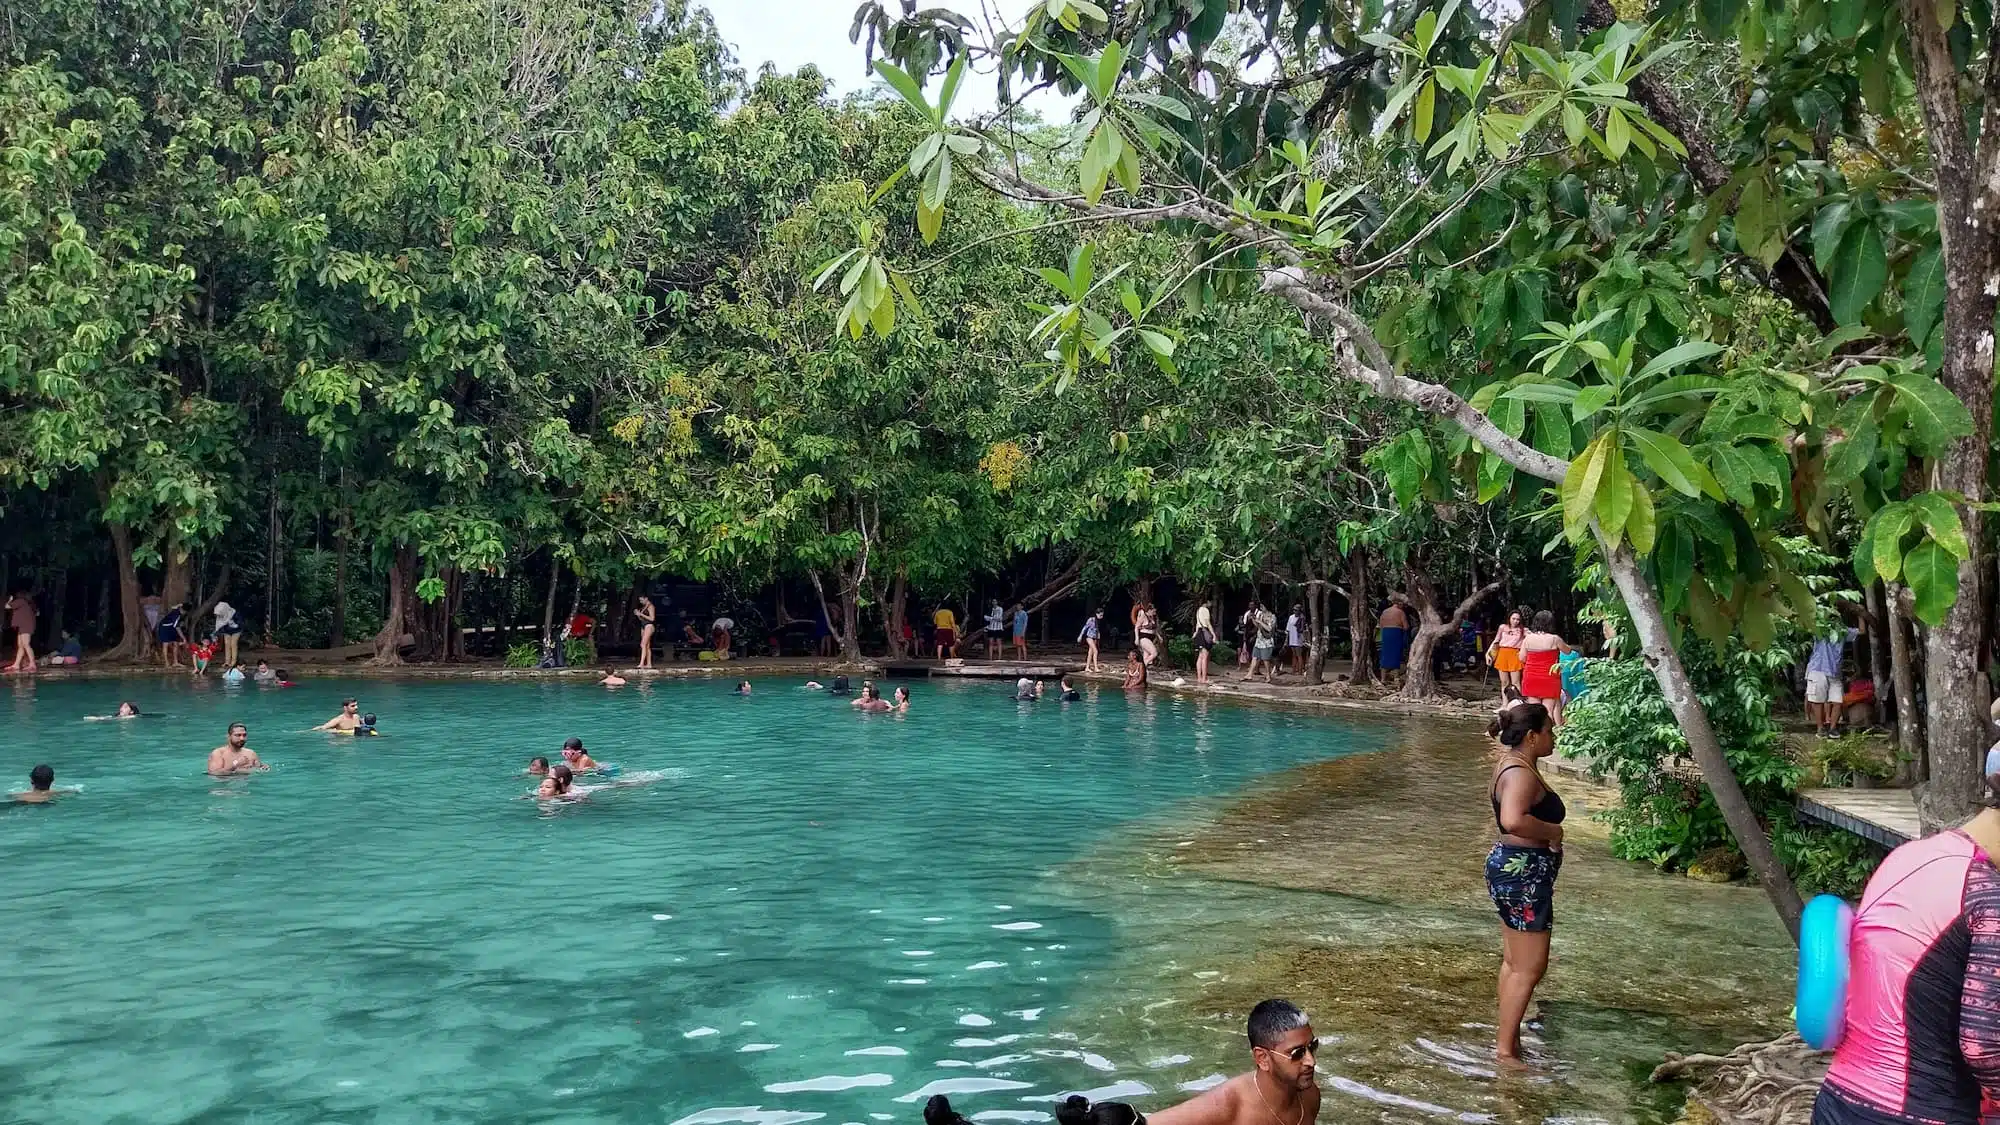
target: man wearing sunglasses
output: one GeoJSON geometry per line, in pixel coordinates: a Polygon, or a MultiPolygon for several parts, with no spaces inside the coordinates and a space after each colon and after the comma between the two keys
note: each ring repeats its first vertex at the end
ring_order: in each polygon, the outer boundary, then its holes
{"type": "Polygon", "coordinates": [[[1180,1104],[1145,1117],[1147,1125],[1313,1125],[1320,1109],[1321,1092],[1316,1082],[1316,1055],[1319,1045],[1306,1014],[1287,1000],[1271,999],[1259,1003],[1249,1015],[1248,1034],[1255,1069],[1180,1104]]]}

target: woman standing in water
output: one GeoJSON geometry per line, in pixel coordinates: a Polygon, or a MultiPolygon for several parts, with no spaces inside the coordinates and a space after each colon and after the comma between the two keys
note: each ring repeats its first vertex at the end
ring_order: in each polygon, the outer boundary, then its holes
{"type": "Polygon", "coordinates": [[[1555,665],[1561,653],[1571,651],[1571,646],[1553,630],[1554,616],[1549,610],[1541,610],[1534,615],[1532,627],[1522,638],[1520,643],[1522,664],[1520,687],[1525,698],[1546,707],[1555,724],[1560,725],[1562,721],[1562,686],[1555,665]]]}
{"type": "Polygon", "coordinates": [[[1549,956],[1555,881],[1561,865],[1565,804],[1540,776],[1536,762],[1554,752],[1553,720],[1540,703],[1522,703],[1500,712],[1489,729],[1502,746],[1492,777],[1490,797],[1499,837],[1486,862],[1486,880],[1503,927],[1503,961],[1498,980],[1498,1056],[1504,1061],[1520,1058],[1520,1027],[1536,986],[1545,974],[1549,956]]]}
{"type": "Polygon", "coordinates": [[[640,643],[640,658],[637,666],[641,669],[652,669],[653,663],[652,640],[656,629],[657,613],[650,596],[640,595],[634,613],[635,618],[641,622],[640,643]]]}

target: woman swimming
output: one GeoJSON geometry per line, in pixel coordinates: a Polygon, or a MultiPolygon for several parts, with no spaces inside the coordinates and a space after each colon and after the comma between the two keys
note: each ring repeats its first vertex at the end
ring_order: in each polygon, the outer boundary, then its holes
{"type": "Polygon", "coordinates": [[[122,701],[113,715],[95,715],[85,716],[85,721],[107,721],[139,717],[145,717],[135,703],[128,701],[122,701]]]}
{"type": "Polygon", "coordinates": [[[733,693],[739,696],[748,696],[752,694],[752,686],[748,680],[740,680],[736,686],[733,693]]]}
{"type": "Polygon", "coordinates": [[[893,706],[879,695],[879,689],[870,681],[864,685],[862,697],[856,700],[853,705],[863,711],[874,713],[885,712],[893,710],[893,706]]]}
{"type": "Polygon", "coordinates": [[[894,710],[900,713],[907,713],[910,708],[911,698],[909,689],[899,685],[894,692],[894,710]]]}
{"type": "Polygon", "coordinates": [[[551,767],[534,795],[538,798],[560,798],[569,796],[574,780],[574,774],[568,766],[558,764],[551,767]]]}
{"type": "Polygon", "coordinates": [[[576,771],[596,770],[599,764],[590,757],[579,738],[571,737],[565,741],[561,754],[571,770],[576,771]]]}

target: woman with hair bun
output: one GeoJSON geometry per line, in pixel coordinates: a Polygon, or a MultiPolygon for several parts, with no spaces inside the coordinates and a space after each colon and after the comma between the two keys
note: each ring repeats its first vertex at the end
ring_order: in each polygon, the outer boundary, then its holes
{"type": "Polygon", "coordinates": [[[1503,961],[1498,980],[1498,1054],[1504,1061],[1520,1058],[1520,1028],[1535,988],[1546,973],[1553,919],[1553,889],[1561,864],[1565,804],[1540,776],[1536,762],[1554,752],[1553,721],[1545,706],[1533,702],[1513,705],[1496,716],[1497,736],[1501,752],[1492,776],[1489,796],[1499,835],[1486,863],[1486,882],[1503,927],[1503,961]]]}

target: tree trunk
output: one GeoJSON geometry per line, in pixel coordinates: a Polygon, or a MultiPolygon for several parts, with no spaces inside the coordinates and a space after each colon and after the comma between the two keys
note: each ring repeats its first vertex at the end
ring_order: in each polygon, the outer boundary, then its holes
{"type": "Polygon", "coordinates": [[[1929,765],[1915,687],[1914,653],[1908,630],[1909,608],[1906,604],[1907,592],[1902,586],[1892,585],[1887,589],[1886,610],[1888,639],[1890,646],[1898,748],[1905,760],[1899,771],[1907,770],[1913,781],[1921,782],[1929,779],[1929,765]]]}
{"type": "Polygon", "coordinates": [[[542,643],[545,647],[555,639],[554,618],[558,583],[560,575],[560,561],[552,549],[551,554],[551,570],[548,589],[545,600],[541,631],[542,643]]]}
{"type": "Polygon", "coordinates": [[[906,659],[910,654],[904,637],[907,609],[907,577],[906,570],[899,568],[891,586],[885,609],[888,632],[889,654],[892,659],[906,659]]]}
{"type": "Polygon", "coordinates": [[[1504,580],[1495,580],[1475,591],[1459,604],[1450,620],[1443,620],[1436,608],[1436,592],[1427,573],[1414,567],[1409,572],[1410,595],[1418,612],[1418,619],[1409,646],[1404,685],[1398,694],[1407,699],[1426,699],[1438,694],[1433,672],[1432,654],[1438,640],[1456,632],[1460,623],[1478,604],[1504,588],[1504,580]]]}
{"type": "MultiPolygon", "coordinates": [[[[167,544],[162,593],[165,606],[170,607],[186,604],[189,592],[189,555],[180,545],[178,535],[170,535],[167,544]]],[[[188,624],[192,625],[191,617],[188,624]]]]}
{"type": "Polygon", "coordinates": [[[1738,782],[1673,645],[1664,611],[1635,554],[1623,544],[1604,551],[1612,577],[1624,600],[1640,642],[1643,659],[1653,673],[1727,825],[1792,938],[1796,943],[1803,904],[1792,880],[1778,860],[1763,827],[1738,782]]]}
{"type": "Polygon", "coordinates": [[[147,652],[149,640],[141,603],[141,589],[135,562],[130,529],[122,524],[108,523],[107,527],[114,546],[121,618],[121,640],[103,656],[105,660],[141,660],[147,652]]]}
{"type": "Polygon", "coordinates": [[[1328,633],[1325,616],[1328,583],[1318,578],[1309,558],[1303,567],[1306,578],[1305,599],[1308,618],[1308,652],[1303,681],[1310,686],[1324,684],[1324,670],[1328,633]]]}
{"type": "Polygon", "coordinates": [[[267,535],[266,582],[264,612],[265,635],[268,640],[278,625],[278,601],[280,554],[279,500],[276,486],[271,489],[267,535]]]}
{"type": "Polygon", "coordinates": [[[1942,622],[1928,631],[1925,648],[1929,780],[1918,792],[1919,812],[1927,832],[1958,822],[1976,810],[1983,781],[1982,755],[1988,741],[1989,688],[1978,645],[1984,620],[1983,515],[1993,404],[1996,298],[2000,298],[2000,225],[2000,109],[1992,96],[2000,59],[1988,59],[1984,118],[1975,141],[1965,94],[1975,88],[1960,71],[1931,0],[1903,0],[1901,8],[1915,95],[1923,117],[1937,184],[1936,206],[1945,276],[1940,381],[1971,412],[1972,432],[1952,442],[1931,466],[1930,487],[1962,495],[1964,503],[1957,505],[1971,553],[1958,565],[1959,593],[1942,622]]]}
{"type": "Polygon", "coordinates": [[[192,628],[194,622],[200,621],[213,611],[215,604],[225,598],[233,575],[233,560],[226,558],[218,577],[212,588],[198,601],[188,619],[192,628]]]}
{"type": "Polygon", "coordinates": [[[1373,643],[1373,620],[1368,610],[1368,578],[1366,549],[1358,546],[1348,556],[1348,621],[1350,634],[1352,662],[1349,682],[1357,685],[1374,679],[1373,643]]]}
{"type": "Polygon", "coordinates": [[[413,548],[402,547],[397,550],[389,568],[387,597],[383,626],[374,639],[374,655],[370,663],[379,666],[401,666],[404,662],[400,652],[401,639],[410,623],[410,605],[415,582],[416,556],[413,548]]]}
{"type": "MultiPolygon", "coordinates": [[[[346,645],[346,597],[350,527],[348,510],[343,502],[336,537],[336,570],[332,616],[329,645],[335,649],[346,645]]],[[[267,643],[271,637],[272,627],[267,613],[266,630],[267,643]]]]}

